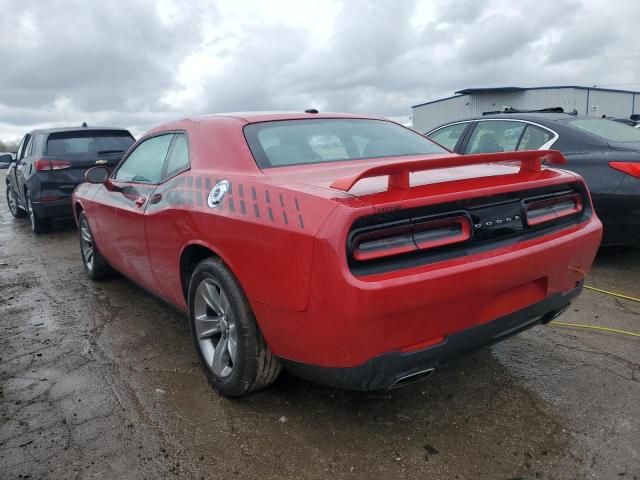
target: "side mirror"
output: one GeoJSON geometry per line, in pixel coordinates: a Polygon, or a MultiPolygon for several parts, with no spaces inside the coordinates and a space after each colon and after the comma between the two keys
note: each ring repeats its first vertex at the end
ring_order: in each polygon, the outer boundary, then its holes
{"type": "Polygon", "coordinates": [[[99,167],[94,167],[87,170],[85,174],[85,178],[87,182],[94,184],[103,184],[108,180],[109,176],[109,170],[105,167],[97,166],[99,167]]]}

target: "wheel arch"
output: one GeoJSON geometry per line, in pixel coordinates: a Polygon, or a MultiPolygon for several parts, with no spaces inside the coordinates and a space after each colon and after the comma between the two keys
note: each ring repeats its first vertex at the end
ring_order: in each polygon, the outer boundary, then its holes
{"type": "Polygon", "coordinates": [[[84,211],[84,207],[81,202],[81,201],[76,199],[73,206],[73,211],[76,224],[77,226],[79,223],[79,217],[80,213],[84,211]]]}
{"type": "Polygon", "coordinates": [[[202,241],[192,241],[183,247],[182,251],[180,252],[179,263],[180,281],[184,300],[188,305],[188,294],[189,282],[192,273],[199,262],[210,257],[216,257],[223,261],[228,268],[229,268],[240,284],[241,283],[233,269],[224,256],[211,246],[202,241]]]}

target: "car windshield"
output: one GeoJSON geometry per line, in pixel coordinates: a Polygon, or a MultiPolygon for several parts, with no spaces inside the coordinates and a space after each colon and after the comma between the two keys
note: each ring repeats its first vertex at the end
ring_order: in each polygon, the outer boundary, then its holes
{"type": "Polygon", "coordinates": [[[109,130],[102,131],[91,130],[87,131],[77,131],[52,133],[48,137],[46,147],[45,154],[54,156],[61,155],[79,156],[96,155],[123,154],[134,143],[134,139],[127,131],[109,130]]]}
{"type": "Polygon", "coordinates": [[[640,143],[640,130],[622,123],[600,118],[582,119],[569,120],[569,123],[573,126],[610,141],[619,142],[636,142],[640,143]]]}
{"type": "Polygon", "coordinates": [[[416,132],[389,121],[365,119],[304,119],[302,120],[274,121],[249,124],[244,129],[245,137],[256,161],[261,168],[296,165],[303,164],[398,156],[448,153],[446,150],[416,132]]]}

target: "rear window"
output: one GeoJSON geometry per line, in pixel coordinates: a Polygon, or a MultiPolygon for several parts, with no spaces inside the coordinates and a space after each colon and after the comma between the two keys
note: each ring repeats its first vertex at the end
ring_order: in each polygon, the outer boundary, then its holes
{"type": "Polygon", "coordinates": [[[373,158],[441,153],[448,153],[446,150],[419,134],[413,131],[388,121],[363,119],[306,119],[255,123],[247,125],[244,129],[245,136],[255,159],[261,168],[373,158]]]}
{"type": "Polygon", "coordinates": [[[53,133],[48,136],[45,152],[46,155],[56,156],[61,155],[81,156],[116,155],[116,154],[123,155],[134,142],[133,138],[127,131],[97,131],[78,131],[53,133]]]}
{"type": "Polygon", "coordinates": [[[610,141],[619,142],[640,142],[640,130],[622,123],[600,118],[584,119],[569,120],[569,123],[573,126],[610,141]]]}

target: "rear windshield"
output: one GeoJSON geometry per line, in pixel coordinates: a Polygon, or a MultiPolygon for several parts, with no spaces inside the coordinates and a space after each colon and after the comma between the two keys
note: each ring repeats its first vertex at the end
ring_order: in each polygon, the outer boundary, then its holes
{"type": "Polygon", "coordinates": [[[301,120],[275,121],[250,124],[244,128],[245,136],[255,159],[261,168],[373,158],[441,153],[448,153],[446,150],[419,134],[394,123],[382,120],[358,119],[305,119],[301,120]]]}
{"type": "Polygon", "coordinates": [[[640,129],[637,129],[623,123],[617,122],[610,120],[598,118],[592,119],[584,119],[568,120],[571,125],[610,141],[619,142],[640,142],[640,129]]]}
{"type": "Polygon", "coordinates": [[[44,154],[53,156],[62,155],[78,156],[121,155],[134,143],[133,137],[126,131],[109,130],[99,131],[80,131],[52,133],[48,137],[44,154]]]}

